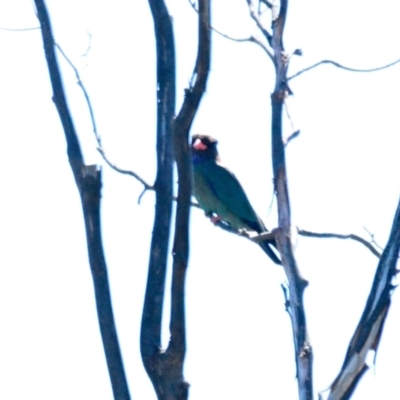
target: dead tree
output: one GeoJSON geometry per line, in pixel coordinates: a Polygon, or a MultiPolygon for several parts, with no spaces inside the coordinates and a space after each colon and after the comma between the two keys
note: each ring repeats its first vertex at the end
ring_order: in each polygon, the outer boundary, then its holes
{"type": "MultiPolygon", "coordinates": [[[[198,49],[192,82],[185,92],[185,99],[178,113],[175,117],[175,51],[173,26],[164,0],[148,0],[153,18],[157,56],[157,175],[154,185],[148,184],[135,173],[119,169],[107,159],[98,137],[99,150],[107,163],[119,172],[128,173],[141,180],[147,190],[154,190],[156,194],[156,206],[141,330],[141,353],[143,362],[159,400],[188,399],[189,393],[183,374],[186,345],[185,304],[185,280],[189,254],[189,228],[191,201],[191,163],[188,137],[193,120],[205,91],[210,68],[211,36],[210,0],[199,0],[198,9],[193,5],[198,13],[198,49]],[[170,328],[170,340],[166,349],[161,349],[161,327],[172,216],[172,204],[175,199],[177,204],[173,250],[170,328]],[[177,167],[179,184],[177,199],[173,195],[173,165],[175,160],[177,167]]],[[[301,133],[296,128],[286,137],[283,128],[284,109],[290,118],[286,101],[293,93],[289,85],[290,80],[322,64],[332,64],[341,69],[354,70],[331,60],[323,60],[288,77],[287,71],[291,57],[301,55],[300,49],[288,54],[285,50],[283,39],[289,0],[281,0],[278,4],[264,0],[255,1],[247,0],[248,8],[262,38],[254,37],[234,40],[253,42],[260,46],[272,62],[275,70],[275,82],[271,100],[271,127],[264,128],[272,143],[271,154],[278,211],[278,226],[272,232],[277,241],[288,284],[284,287],[285,305],[292,324],[299,399],[308,400],[315,398],[313,383],[313,350],[309,339],[303,295],[309,281],[302,277],[293,250],[292,238],[296,228],[292,227],[289,189],[286,162],[286,146],[301,133]],[[269,21],[264,20],[266,10],[272,15],[269,21]]],[[[101,170],[97,165],[85,165],[77,134],[67,103],[55,51],[56,47],[47,10],[43,0],[35,0],[38,18],[40,22],[46,59],[53,91],[53,99],[61,120],[67,144],[68,158],[81,199],[85,223],[88,253],[95,292],[99,324],[111,382],[115,399],[130,399],[129,392],[115,325],[101,235],[100,211],[101,195],[101,170]]],[[[379,260],[373,284],[357,328],[349,344],[343,365],[331,387],[328,400],[349,399],[367,368],[366,357],[371,350],[376,353],[389,309],[394,286],[392,282],[398,271],[396,267],[400,245],[400,203],[395,215],[389,240],[382,254],[368,242],[355,235],[344,235],[297,230],[300,235],[312,237],[325,237],[349,238],[364,244],[379,260]]],[[[386,68],[397,63],[397,61],[383,67],[357,71],[364,72],[386,68]]],[[[87,93],[85,93],[94,123],[94,118],[87,93]]],[[[257,241],[264,240],[259,237],[250,239],[257,241]]],[[[221,228],[229,230],[226,225],[220,224],[221,228]]]]}

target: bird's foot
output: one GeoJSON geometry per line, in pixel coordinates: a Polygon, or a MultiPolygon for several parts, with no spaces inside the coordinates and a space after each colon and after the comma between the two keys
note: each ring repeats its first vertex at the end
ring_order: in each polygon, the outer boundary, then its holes
{"type": "Polygon", "coordinates": [[[216,214],[212,212],[207,212],[209,213],[205,213],[205,216],[210,219],[211,222],[215,225],[220,221],[222,221],[222,218],[217,215],[216,214]]]}
{"type": "Polygon", "coordinates": [[[217,226],[221,228],[230,232],[237,233],[237,229],[235,229],[225,220],[223,218],[212,212],[208,212],[210,213],[205,213],[206,217],[210,219],[214,226],[217,226]]]}
{"type": "Polygon", "coordinates": [[[216,224],[221,221],[223,222],[222,218],[218,216],[214,215],[213,215],[211,217],[210,215],[210,220],[214,225],[218,225],[216,224]]]}
{"type": "Polygon", "coordinates": [[[239,229],[238,232],[238,234],[247,238],[251,240],[253,240],[253,238],[258,236],[259,235],[256,231],[244,229],[239,229]]]}

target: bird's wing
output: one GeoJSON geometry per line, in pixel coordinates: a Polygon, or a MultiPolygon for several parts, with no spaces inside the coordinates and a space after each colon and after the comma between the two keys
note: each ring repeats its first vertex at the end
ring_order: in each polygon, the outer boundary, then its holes
{"type": "Polygon", "coordinates": [[[251,228],[258,232],[266,230],[253,208],[242,186],[234,174],[227,168],[218,162],[212,161],[206,161],[202,166],[204,174],[212,190],[224,205],[235,215],[242,220],[251,228]]]}

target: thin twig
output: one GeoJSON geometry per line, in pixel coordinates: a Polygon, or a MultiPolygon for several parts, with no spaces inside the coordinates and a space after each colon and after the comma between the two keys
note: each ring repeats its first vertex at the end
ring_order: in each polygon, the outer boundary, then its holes
{"type": "Polygon", "coordinates": [[[155,190],[154,186],[150,184],[133,171],[122,169],[118,167],[110,161],[108,159],[105,154],[103,149],[101,148],[97,148],[98,152],[100,153],[107,164],[114,170],[122,174],[125,174],[133,177],[139,181],[144,186],[146,190],[155,190]]]}
{"type": "Polygon", "coordinates": [[[291,123],[292,132],[284,141],[285,146],[292,140],[298,136],[299,136],[300,132],[300,130],[296,128],[290,113],[288,101],[288,96],[286,95],[284,100],[284,104],[287,117],[289,119],[290,125],[291,123]]]}
{"type": "Polygon", "coordinates": [[[269,216],[271,213],[275,198],[276,198],[276,193],[274,188],[273,188],[270,204],[269,204],[267,216],[269,216]]]}
{"type": "Polygon", "coordinates": [[[288,294],[288,284],[286,284],[286,285],[282,283],[281,286],[284,296],[285,301],[284,306],[285,304],[285,310],[289,315],[291,314],[290,307],[290,302],[288,294]]]}
{"type": "Polygon", "coordinates": [[[289,108],[288,100],[288,96],[286,96],[284,100],[284,103],[286,114],[289,120],[292,130],[292,131],[296,131],[295,125],[291,116],[289,108]]]}
{"type": "Polygon", "coordinates": [[[365,227],[362,228],[370,235],[371,239],[371,243],[372,243],[378,248],[383,251],[383,249],[375,240],[374,234],[371,233],[373,232],[371,232],[365,227]]]}
{"type": "Polygon", "coordinates": [[[358,242],[362,244],[368,248],[377,258],[381,258],[381,255],[374,247],[371,243],[361,237],[354,234],[350,234],[344,235],[345,234],[327,233],[319,233],[308,231],[301,229],[298,228],[298,234],[302,236],[320,238],[329,238],[346,239],[350,239],[358,242]]]}
{"type": "Polygon", "coordinates": [[[385,69],[395,65],[396,64],[400,62],[400,59],[398,59],[386,65],[370,69],[357,69],[349,67],[347,67],[339,63],[332,60],[323,60],[299,71],[287,79],[288,81],[301,75],[305,72],[306,72],[319,66],[319,65],[326,64],[331,64],[339,68],[352,72],[357,72],[366,73],[373,72],[385,69]]]}
{"type": "MultiPolygon", "coordinates": [[[[111,168],[117,172],[127,175],[131,176],[137,180],[142,184],[143,184],[144,188],[140,195],[139,194],[138,203],[139,205],[142,198],[146,191],[154,191],[156,190],[155,186],[150,184],[146,181],[139,175],[133,171],[129,170],[122,169],[118,167],[108,159],[104,152],[104,150],[100,148],[96,148],[101,155],[104,160],[109,166],[111,168]]],[[[195,208],[200,208],[199,204],[195,202],[191,202],[191,206],[195,208]]],[[[177,202],[177,197],[173,195],[173,200],[177,202]]]]}
{"type": "Polygon", "coordinates": [[[256,37],[257,36],[252,35],[250,38],[250,41],[259,45],[267,54],[273,63],[275,64],[275,60],[273,55],[272,53],[263,41],[256,37]]]}
{"type": "Polygon", "coordinates": [[[269,44],[271,44],[272,36],[268,29],[265,26],[259,15],[256,10],[252,0],[245,0],[247,1],[250,14],[251,18],[255,21],[258,27],[259,28],[266,38],[269,44]]]}
{"type": "Polygon", "coordinates": [[[260,0],[260,3],[262,3],[266,5],[269,9],[273,9],[271,8],[275,5],[273,3],[266,0],[260,0]]]}
{"type": "Polygon", "coordinates": [[[294,131],[287,137],[286,138],[284,141],[284,145],[287,146],[289,142],[299,136],[301,132],[300,130],[295,130],[297,131],[294,131]]]}
{"type": "MultiPolygon", "coordinates": [[[[258,44],[267,54],[272,61],[274,62],[274,58],[272,53],[265,43],[264,43],[259,39],[256,36],[252,35],[250,37],[246,38],[235,38],[228,35],[222,32],[211,26],[210,29],[222,37],[223,37],[229,40],[237,42],[250,42],[258,44]]],[[[190,0],[188,0],[192,8],[197,12],[198,12],[195,3],[190,0]]]]}
{"type": "Polygon", "coordinates": [[[97,128],[94,114],[90,99],[90,98],[82,81],[80,77],[79,73],[77,69],[72,62],[67,56],[62,49],[56,42],[55,45],[60,52],[64,58],[74,71],[76,76],[78,85],[80,86],[84,94],[88,107],[92,123],[93,131],[95,135],[95,137],[99,147],[101,148],[101,138],[97,131],[97,128]]]}
{"type": "MultiPolygon", "coordinates": [[[[247,42],[251,41],[251,38],[235,38],[228,35],[222,32],[211,26],[210,29],[219,35],[229,40],[231,40],[237,42],[247,42]]],[[[194,1],[188,0],[189,2],[189,3],[195,12],[198,13],[198,10],[194,1]]]]}
{"type": "MultiPolygon", "coordinates": [[[[138,199],[137,203],[140,204],[141,202],[141,200],[144,195],[147,191],[148,190],[145,186],[144,188],[138,198],[138,199]]],[[[154,191],[154,188],[153,189],[154,191]]]]}
{"type": "Polygon", "coordinates": [[[266,6],[271,12],[271,16],[273,22],[278,16],[278,12],[279,8],[276,3],[275,5],[275,0],[272,1],[272,2],[265,0],[260,0],[260,4],[262,3],[266,5],[266,6]]]}
{"type": "Polygon", "coordinates": [[[10,28],[0,27],[0,30],[9,31],[19,32],[26,31],[38,30],[42,29],[40,27],[24,28],[10,28]]]}
{"type": "MultiPolygon", "coordinates": [[[[78,84],[82,90],[89,109],[94,134],[99,147],[97,149],[100,154],[105,162],[114,170],[119,173],[131,176],[138,180],[144,187],[143,191],[140,195],[138,199],[138,204],[140,204],[141,199],[146,191],[151,190],[155,191],[155,187],[147,182],[136,173],[130,170],[121,169],[109,160],[101,146],[101,138],[97,131],[97,127],[94,114],[89,95],[80,77],[79,72],[72,62],[58,44],[54,44],[70,66],[74,70],[77,80],[78,84]]],[[[87,55],[88,49],[86,53],[87,55]]],[[[90,41],[89,44],[90,47],[90,41]]]]}
{"type": "Polygon", "coordinates": [[[84,54],[82,54],[82,57],[87,58],[88,54],[92,47],[91,45],[92,41],[92,35],[88,30],[87,35],[89,38],[89,39],[88,43],[87,48],[84,54]]]}

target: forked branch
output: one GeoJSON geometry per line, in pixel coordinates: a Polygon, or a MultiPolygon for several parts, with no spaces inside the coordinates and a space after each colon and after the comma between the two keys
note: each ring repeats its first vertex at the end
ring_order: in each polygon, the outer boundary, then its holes
{"type": "Polygon", "coordinates": [[[156,46],[157,68],[157,154],[156,201],[145,296],[142,317],[140,340],[140,347],[143,364],[152,383],[159,400],[170,398],[181,399],[186,399],[177,394],[185,390],[185,385],[179,377],[181,373],[180,366],[172,367],[161,350],[161,330],[164,299],[172,214],[173,169],[172,130],[171,124],[175,111],[175,48],[172,22],[166,6],[164,0],[149,0],[150,9],[153,17],[156,46]],[[173,383],[168,388],[167,384],[169,378],[173,383]],[[174,375],[175,380],[170,378],[169,372],[174,375]]]}
{"type": "Polygon", "coordinates": [[[376,354],[381,338],[386,318],[390,307],[392,294],[395,288],[393,281],[398,272],[397,268],[398,256],[400,248],[400,201],[399,201],[393,223],[389,239],[378,264],[371,290],[369,295],[361,318],[349,345],[342,368],[332,385],[330,389],[328,400],[337,400],[350,398],[362,376],[368,368],[366,360],[371,350],[376,354]]]}
{"type": "Polygon", "coordinates": [[[159,400],[167,399],[184,400],[188,399],[188,385],[183,378],[183,365],[186,349],[185,314],[185,303],[184,290],[189,251],[189,220],[191,201],[191,170],[190,151],[188,145],[188,133],[206,86],[210,62],[210,0],[201,0],[199,10],[199,38],[198,51],[195,69],[195,85],[186,90],[185,100],[177,117],[173,120],[175,100],[175,60],[172,22],[163,0],[148,0],[153,17],[157,47],[157,79],[158,95],[157,104],[158,108],[157,123],[157,153],[158,173],[156,183],[156,213],[154,225],[148,276],[141,328],[141,351],[143,363],[156,391],[159,400]],[[170,330],[170,341],[166,350],[161,353],[161,327],[171,215],[172,187],[172,146],[176,158],[179,182],[173,253],[170,330]]]}
{"type": "MultiPolygon", "coordinates": [[[[198,38],[199,37],[196,63],[194,70],[194,85],[185,90],[185,98],[179,113],[173,123],[173,139],[174,151],[178,174],[178,196],[175,226],[175,236],[173,246],[173,261],[170,327],[171,338],[166,354],[175,365],[179,365],[182,373],[186,347],[185,294],[185,282],[189,256],[189,225],[192,190],[192,174],[191,155],[188,138],[191,126],[206,88],[210,67],[211,45],[211,17],[210,0],[199,0],[198,38]]],[[[186,399],[188,394],[186,389],[186,399]]]]}

